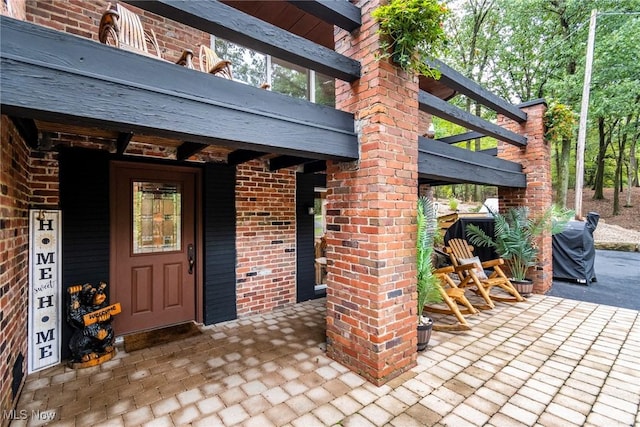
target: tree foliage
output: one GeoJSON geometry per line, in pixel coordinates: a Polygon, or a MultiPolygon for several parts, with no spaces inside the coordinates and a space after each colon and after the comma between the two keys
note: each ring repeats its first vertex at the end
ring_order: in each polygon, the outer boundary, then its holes
{"type": "MultiPolygon", "coordinates": [[[[638,125],[640,114],[640,62],[637,57],[640,44],[640,0],[450,0],[449,5],[457,21],[447,24],[451,32],[450,57],[446,60],[457,69],[499,95],[515,103],[541,98],[554,101],[550,108],[559,103],[579,113],[585,69],[586,46],[590,13],[594,8],[598,11],[585,160],[585,181],[595,187],[596,195],[601,194],[602,186],[616,186],[619,190],[625,185],[638,185],[638,125]]],[[[574,127],[561,130],[550,126],[548,136],[555,145],[554,155],[561,156],[575,156],[577,134],[574,127]]],[[[565,159],[555,161],[555,174],[563,174],[564,178],[556,176],[556,189],[564,179],[572,184],[576,166],[562,167],[565,159]]]]}

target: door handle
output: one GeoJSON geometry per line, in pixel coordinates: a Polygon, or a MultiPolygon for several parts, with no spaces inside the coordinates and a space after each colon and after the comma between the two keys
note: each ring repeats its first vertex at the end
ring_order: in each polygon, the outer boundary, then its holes
{"type": "Polygon", "coordinates": [[[194,248],[193,244],[189,244],[187,249],[188,263],[188,272],[189,274],[193,274],[193,268],[195,263],[194,252],[194,248]]]}

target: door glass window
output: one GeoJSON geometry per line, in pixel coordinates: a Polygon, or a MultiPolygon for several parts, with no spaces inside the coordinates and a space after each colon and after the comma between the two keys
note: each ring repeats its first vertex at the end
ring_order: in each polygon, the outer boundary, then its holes
{"type": "Polygon", "coordinates": [[[133,186],[133,254],[176,251],[181,249],[181,185],[177,183],[162,183],[134,181],[133,186]]]}

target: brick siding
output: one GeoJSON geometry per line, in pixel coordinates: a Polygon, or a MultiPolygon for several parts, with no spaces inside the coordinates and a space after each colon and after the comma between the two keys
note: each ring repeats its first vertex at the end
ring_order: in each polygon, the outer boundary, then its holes
{"type": "Polygon", "coordinates": [[[336,104],[338,109],[353,112],[358,123],[361,153],[360,161],[347,164],[328,162],[327,173],[327,335],[329,356],[349,367],[375,384],[381,384],[400,374],[415,364],[417,337],[415,246],[415,224],[417,193],[418,81],[388,62],[377,61],[378,35],[370,13],[380,2],[376,1],[361,1],[363,25],[354,35],[339,31],[336,37],[336,50],[362,62],[362,78],[352,83],[336,82],[336,104]]]}
{"type": "MultiPolygon", "coordinates": [[[[523,109],[528,115],[527,123],[519,124],[501,115],[498,115],[498,124],[507,129],[528,137],[528,143],[526,147],[521,148],[502,142],[498,143],[498,156],[504,159],[518,162],[522,164],[523,170],[527,177],[527,189],[498,188],[500,208],[503,211],[511,207],[522,206],[528,206],[532,217],[539,217],[552,205],[553,197],[551,170],[551,147],[544,138],[544,131],[543,116],[546,110],[546,105],[542,102],[523,109]]],[[[546,293],[552,287],[552,239],[550,233],[546,233],[538,240],[539,260],[536,266],[529,271],[528,275],[534,282],[534,293],[546,293]]]]}
{"type": "Polygon", "coordinates": [[[239,318],[250,314],[267,312],[284,305],[296,303],[296,252],[296,231],[295,172],[289,168],[276,172],[269,172],[266,162],[257,160],[237,166],[236,202],[237,234],[236,240],[237,258],[237,310],[239,318]]]}
{"type": "MultiPolygon", "coordinates": [[[[24,357],[22,365],[19,369],[26,379],[27,361],[28,269],[29,219],[28,214],[34,191],[39,193],[38,200],[42,201],[40,208],[51,202],[50,207],[57,207],[58,199],[48,191],[56,191],[49,179],[52,170],[46,170],[50,164],[46,159],[30,158],[30,150],[21,138],[12,123],[6,116],[2,116],[1,129],[0,161],[0,397],[0,412],[13,410],[14,401],[12,389],[14,365],[20,356],[24,357]]],[[[1,422],[3,426],[8,424],[9,418],[3,417],[1,422]]]]}

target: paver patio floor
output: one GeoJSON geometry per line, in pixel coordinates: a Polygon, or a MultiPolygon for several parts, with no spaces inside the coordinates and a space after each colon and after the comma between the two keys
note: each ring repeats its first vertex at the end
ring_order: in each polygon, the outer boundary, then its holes
{"type": "Polygon", "coordinates": [[[114,360],[81,371],[59,366],[30,375],[19,400],[16,414],[27,414],[26,419],[13,421],[12,426],[45,424],[47,416],[56,416],[51,425],[74,426],[169,425],[322,426],[339,424],[343,426],[469,426],[481,425],[506,426],[591,426],[640,425],[640,312],[590,303],[536,295],[521,304],[496,303],[496,309],[471,317],[472,331],[452,333],[433,332],[428,350],[419,354],[416,367],[381,387],[376,387],[324,355],[325,299],[310,301],[272,313],[202,328],[203,335],[126,354],[121,348],[114,360]]]}

